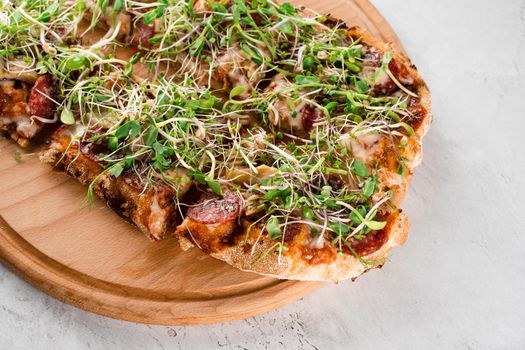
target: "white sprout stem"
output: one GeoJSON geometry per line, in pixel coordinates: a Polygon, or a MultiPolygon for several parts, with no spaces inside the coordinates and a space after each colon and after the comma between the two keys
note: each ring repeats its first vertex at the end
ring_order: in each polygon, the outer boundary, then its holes
{"type": "Polygon", "coordinates": [[[209,150],[205,150],[205,152],[212,163],[211,166],[209,173],[209,177],[212,179],[214,178],[214,174],[216,165],[216,160],[214,156],[209,150]]]}
{"type": "Polygon", "coordinates": [[[278,153],[285,158],[292,162],[296,164],[299,164],[299,162],[296,158],[292,156],[273,144],[263,139],[261,139],[260,142],[261,142],[278,153]]]}
{"type": "Polygon", "coordinates": [[[52,124],[57,122],[58,120],[58,116],[56,113],[52,119],[51,119],[40,117],[35,115],[31,116],[30,120],[31,118],[32,122],[33,120],[37,120],[45,124],[52,124]]]}
{"type": "Polygon", "coordinates": [[[390,199],[391,198],[387,195],[385,195],[382,199],[377,202],[368,212],[365,216],[365,220],[368,220],[375,212],[380,206],[390,199]]]}
{"type": "Polygon", "coordinates": [[[243,152],[241,147],[239,147],[239,152],[250,168],[253,173],[258,174],[258,170],[257,169],[254,165],[249,159],[244,152],[243,152]]]}
{"type": "Polygon", "coordinates": [[[31,16],[24,11],[22,7],[18,7],[18,10],[20,14],[21,14],[28,20],[32,23],[41,28],[47,31],[52,35],[60,42],[62,42],[62,38],[59,36],[54,31],[50,31],[50,29],[41,23],[42,22],[37,21],[31,16]]]}
{"type": "Polygon", "coordinates": [[[111,44],[115,40],[119,33],[122,21],[118,21],[115,26],[111,27],[113,31],[109,30],[104,37],[95,44],[91,46],[91,49],[96,49],[104,47],[111,44]]]}
{"type": "Polygon", "coordinates": [[[393,74],[390,70],[391,69],[386,69],[385,71],[387,74],[402,91],[413,97],[418,98],[418,95],[409,90],[401,84],[398,80],[393,74]]]}

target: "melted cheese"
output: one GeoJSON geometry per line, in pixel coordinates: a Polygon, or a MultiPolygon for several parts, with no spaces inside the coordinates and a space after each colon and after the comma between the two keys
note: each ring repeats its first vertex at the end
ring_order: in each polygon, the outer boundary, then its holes
{"type": "Polygon", "coordinates": [[[410,75],[404,77],[403,76],[399,77],[399,81],[403,84],[408,85],[412,85],[414,84],[414,80],[412,76],[410,75]]]}
{"type": "Polygon", "coordinates": [[[263,179],[267,179],[271,177],[279,171],[276,168],[265,165],[259,165],[255,169],[247,168],[241,168],[237,167],[229,171],[225,174],[225,178],[233,181],[238,184],[248,183],[246,184],[260,183],[263,179]]]}
{"type": "Polygon", "coordinates": [[[322,236],[321,234],[316,237],[308,241],[309,246],[316,249],[322,249],[324,246],[326,241],[323,234],[322,236]]]}
{"type": "Polygon", "coordinates": [[[5,126],[12,124],[14,122],[13,118],[8,117],[0,116],[0,125],[5,126]]]}
{"type": "Polygon", "coordinates": [[[150,214],[148,218],[148,222],[147,225],[150,232],[155,235],[157,234],[161,234],[163,231],[166,215],[166,210],[161,207],[158,202],[158,195],[155,193],[153,196],[152,202],[150,206],[150,214]]]}
{"type": "Polygon", "coordinates": [[[31,119],[28,115],[22,114],[23,115],[18,115],[14,117],[0,117],[0,125],[7,126],[12,124],[16,125],[16,130],[17,134],[26,139],[34,137],[39,130],[41,130],[42,126],[35,123],[31,119]]]}
{"type": "Polygon", "coordinates": [[[366,163],[374,160],[377,155],[381,150],[383,144],[380,140],[384,137],[379,134],[373,134],[369,133],[371,134],[366,134],[355,137],[355,138],[349,135],[343,135],[340,140],[343,145],[344,145],[352,151],[354,157],[361,162],[366,163]]]}
{"type": "Polygon", "coordinates": [[[63,131],[63,135],[65,135],[71,138],[71,139],[75,138],[79,138],[84,135],[84,134],[87,129],[88,128],[84,125],[79,123],[77,123],[74,125],[69,127],[65,130],[63,131]]]}
{"type": "Polygon", "coordinates": [[[39,76],[36,72],[32,71],[27,71],[32,68],[28,66],[25,62],[21,61],[12,61],[10,64],[9,71],[4,69],[0,68],[0,80],[19,80],[31,84],[35,83],[39,76]]]}
{"type": "Polygon", "coordinates": [[[193,10],[197,13],[202,13],[206,11],[206,0],[196,0],[194,3],[193,10]]]}
{"type": "Polygon", "coordinates": [[[383,69],[376,78],[372,85],[377,86],[383,86],[389,83],[390,79],[391,80],[387,73],[383,69]]]}
{"type": "Polygon", "coordinates": [[[31,120],[31,118],[27,116],[20,116],[16,118],[15,117],[16,126],[17,124],[16,130],[19,135],[25,138],[31,138],[35,136],[36,134],[42,127],[31,120]]]}
{"type": "MultiPolygon", "coordinates": [[[[107,6],[104,14],[98,19],[106,23],[107,27],[113,29],[116,24],[120,22],[120,26],[118,35],[121,37],[129,38],[131,35],[132,24],[131,15],[123,11],[121,11],[115,14],[114,13],[112,6],[107,6]]],[[[87,7],[91,9],[98,5],[93,1],[87,1],[87,7]]]]}
{"type": "Polygon", "coordinates": [[[243,52],[236,48],[229,48],[225,53],[217,58],[217,62],[218,66],[226,71],[228,80],[233,87],[240,86],[244,88],[244,91],[238,96],[245,98],[249,97],[254,83],[261,79],[260,74],[257,74],[258,66],[253,63],[243,52]]]}
{"type": "MultiPolygon", "coordinates": [[[[292,111],[286,101],[287,96],[284,95],[279,98],[271,105],[269,119],[272,124],[277,125],[282,124],[286,128],[297,131],[304,131],[303,119],[301,112],[306,107],[306,103],[303,101],[296,107],[297,115],[292,118],[292,111]]],[[[273,92],[285,89],[291,85],[282,74],[278,74],[273,79],[271,84],[268,89],[273,92]]]]}
{"type": "MultiPolygon", "coordinates": [[[[34,122],[28,114],[27,97],[27,93],[25,89],[15,88],[15,80],[6,80],[4,81],[0,81],[0,87],[1,93],[11,97],[12,103],[7,106],[7,110],[3,110],[7,114],[0,116],[0,125],[5,126],[15,124],[17,134],[23,138],[28,139],[33,137],[42,127],[42,126],[34,122]]],[[[0,72],[0,76],[5,73],[0,72]]]]}

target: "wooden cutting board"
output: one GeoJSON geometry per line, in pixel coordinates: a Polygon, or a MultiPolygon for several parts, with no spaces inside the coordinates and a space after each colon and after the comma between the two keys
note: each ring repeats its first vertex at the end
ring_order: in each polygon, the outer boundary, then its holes
{"type": "MultiPolygon", "coordinates": [[[[57,299],[85,310],[114,318],[138,322],[171,325],[207,324],[244,318],[277,308],[300,298],[320,287],[322,283],[283,281],[239,271],[194,249],[182,253],[175,240],[151,242],[132,226],[98,201],[91,209],[86,202],[86,189],[75,180],[54,171],[48,166],[40,163],[36,154],[21,150],[8,140],[0,139],[0,257],[4,263],[31,284],[57,299]],[[15,160],[17,152],[23,152],[21,161],[15,160]]],[[[391,42],[397,50],[402,50],[398,39],[386,21],[367,0],[303,0],[294,2],[347,21],[350,25],[359,25],[367,29],[384,41],[391,42]]]]}

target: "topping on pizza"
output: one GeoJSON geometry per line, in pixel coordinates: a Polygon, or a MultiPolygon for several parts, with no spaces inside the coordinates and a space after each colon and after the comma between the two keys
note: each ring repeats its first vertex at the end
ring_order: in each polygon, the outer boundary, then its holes
{"type": "Polygon", "coordinates": [[[430,123],[430,98],[426,86],[407,59],[358,28],[348,28],[344,23],[286,3],[280,4],[265,0],[135,2],[131,1],[97,2],[41,1],[4,3],[0,24],[0,64],[0,125],[16,139],[29,140],[47,124],[62,122],[41,159],[63,169],[89,187],[89,197],[97,194],[154,240],[176,234],[184,248],[193,246],[238,268],[282,278],[313,280],[337,280],[356,277],[368,269],[382,264],[389,250],[406,239],[407,220],[398,208],[413,171],[421,158],[420,141],[430,123]]]}

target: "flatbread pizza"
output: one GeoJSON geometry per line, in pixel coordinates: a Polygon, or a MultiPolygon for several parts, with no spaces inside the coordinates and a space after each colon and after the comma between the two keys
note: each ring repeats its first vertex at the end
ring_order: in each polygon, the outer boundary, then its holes
{"type": "Polygon", "coordinates": [[[40,158],[88,186],[88,199],[97,196],[155,241],[176,235],[183,249],[194,247],[237,268],[278,278],[305,280],[334,281],[358,277],[361,273],[384,264],[391,247],[405,243],[408,233],[408,219],[399,207],[416,166],[421,162],[421,141],[431,122],[430,91],[408,58],[362,29],[293,5],[264,0],[240,1],[75,1],[2,2],[0,31],[0,127],[22,146],[28,146],[43,129],[54,131],[40,158]]]}

